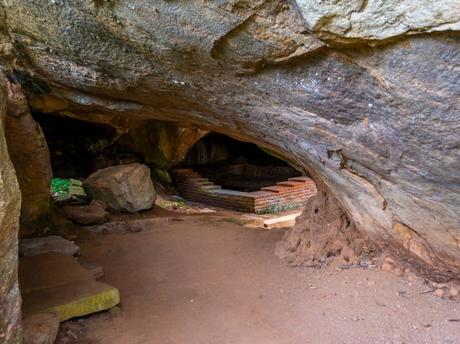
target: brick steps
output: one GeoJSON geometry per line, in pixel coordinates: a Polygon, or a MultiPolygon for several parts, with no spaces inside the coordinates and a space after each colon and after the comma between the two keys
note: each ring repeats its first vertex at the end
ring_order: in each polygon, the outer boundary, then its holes
{"type": "Polygon", "coordinates": [[[198,173],[192,169],[182,168],[173,170],[172,174],[181,195],[186,199],[224,208],[240,211],[256,213],[266,213],[295,208],[303,205],[309,197],[315,195],[317,191],[316,186],[312,179],[307,177],[298,177],[290,178],[286,181],[280,182],[273,186],[263,187],[260,191],[250,192],[244,192],[233,190],[224,189],[220,186],[215,184],[207,178],[204,178],[198,173]]]}

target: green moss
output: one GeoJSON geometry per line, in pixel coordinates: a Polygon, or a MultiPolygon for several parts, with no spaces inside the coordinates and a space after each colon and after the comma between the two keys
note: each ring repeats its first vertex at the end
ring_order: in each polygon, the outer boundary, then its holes
{"type": "Polygon", "coordinates": [[[47,312],[55,312],[59,314],[61,322],[72,318],[82,316],[96,312],[109,309],[115,306],[120,302],[119,291],[115,288],[109,288],[97,294],[93,295],[71,302],[50,308],[45,310],[47,312]]]}
{"type": "Polygon", "coordinates": [[[256,212],[256,214],[258,214],[260,215],[273,213],[290,210],[299,208],[303,205],[301,204],[292,203],[292,204],[281,206],[283,205],[273,205],[269,207],[267,207],[256,212]]]}

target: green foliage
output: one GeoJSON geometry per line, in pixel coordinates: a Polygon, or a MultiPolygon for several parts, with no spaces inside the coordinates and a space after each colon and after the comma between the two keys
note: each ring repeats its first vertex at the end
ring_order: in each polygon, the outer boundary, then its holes
{"type": "Polygon", "coordinates": [[[70,183],[70,179],[53,178],[51,182],[51,192],[54,194],[67,194],[69,193],[70,183]]]}

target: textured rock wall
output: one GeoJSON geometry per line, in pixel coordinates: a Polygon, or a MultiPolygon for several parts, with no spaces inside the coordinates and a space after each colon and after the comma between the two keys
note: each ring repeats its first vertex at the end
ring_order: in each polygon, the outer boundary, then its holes
{"type": "Polygon", "coordinates": [[[19,325],[20,315],[20,297],[17,276],[17,268],[18,242],[17,238],[19,226],[19,218],[21,199],[20,193],[14,169],[8,154],[4,132],[4,128],[6,112],[6,93],[4,79],[0,78],[0,343],[11,344],[20,342],[20,329],[19,325]]]}
{"type": "Polygon", "coordinates": [[[20,236],[26,236],[43,234],[50,221],[50,207],[51,203],[50,186],[52,174],[49,150],[44,136],[39,124],[33,119],[28,107],[26,99],[20,88],[15,84],[7,82],[8,96],[8,106],[6,120],[5,133],[9,154],[15,168],[22,196],[21,213],[20,219],[21,227],[20,236]]]}
{"type": "Polygon", "coordinates": [[[423,0],[415,2],[423,13],[415,13],[408,1],[366,2],[362,12],[344,13],[342,8],[333,7],[334,15],[327,15],[333,6],[326,1],[320,8],[316,2],[258,1],[156,1],[104,2],[3,0],[9,37],[14,44],[18,79],[32,96],[51,96],[69,105],[62,112],[85,117],[111,115],[132,119],[155,118],[191,124],[254,142],[290,159],[307,169],[329,191],[333,193],[357,229],[368,234],[375,242],[399,252],[415,266],[428,268],[427,273],[442,279],[457,276],[460,271],[460,229],[458,167],[459,87],[457,63],[460,45],[457,32],[401,37],[403,33],[425,32],[458,28],[454,2],[443,2],[443,15],[438,15],[441,4],[429,8],[423,0]],[[387,14],[381,36],[375,35],[375,16],[379,13],[387,14]],[[343,15],[351,23],[350,30],[337,34],[337,23],[343,15]],[[313,25],[309,14],[330,19],[321,21],[321,25],[313,25]],[[352,46],[344,46],[343,37],[359,37],[352,46]],[[374,48],[377,39],[397,38],[396,42],[382,41],[374,48]],[[408,23],[409,29],[398,31],[399,23],[408,23]],[[305,5],[314,6],[312,12],[306,10],[305,5]]]}
{"type": "Polygon", "coordinates": [[[454,1],[353,1],[346,8],[336,1],[203,1],[166,1],[144,0],[122,1],[3,0],[0,16],[6,35],[0,35],[3,64],[29,93],[31,102],[37,97],[50,97],[60,113],[84,118],[102,118],[115,115],[126,120],[160,119],[198,126],[258,144],[288,158],[309,171],[325,191],[333,194],[354,226],[384,248],[398,253],[423,273],[439,280],[458,277],[460,270],[460,198],[458,171],[460,167],[459,140],[459,73],[458,64],[460,45],[458,30],[458,4],[454,1]]]}
{"type": "Polygon", "coordinates": [[[117,141],[118,144],[142,155],[146,162],[154,164],[157,168],[164,169],[168,169],[182,161],[187,153],[199,139],[206,135],[208,131],[193,127],[182,128],[176,125],[154,120],[138,121],[132,124],[128,132],[117,141]]]}

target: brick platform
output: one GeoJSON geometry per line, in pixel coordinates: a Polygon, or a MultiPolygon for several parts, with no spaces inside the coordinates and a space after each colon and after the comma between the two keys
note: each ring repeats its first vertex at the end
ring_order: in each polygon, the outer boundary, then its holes
{"type": "Polygon", "coordinates": [[[197,172],[189,168],[178,168],[171,172],[181,196],[189,200],[229,209],[260,214],[269,213],[290,209],[298,208],[304,205],[307,199],[317,193],[316,185],[312,179],[308,177],[300,177],[290,178],[286,181],[280,182],[275,185],[262,188],[261,190],[253,192],[245,192],[223,189],[206,178],[204,178],[197,172]]]}

